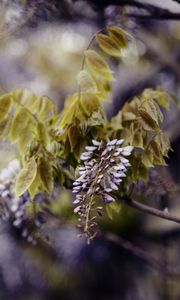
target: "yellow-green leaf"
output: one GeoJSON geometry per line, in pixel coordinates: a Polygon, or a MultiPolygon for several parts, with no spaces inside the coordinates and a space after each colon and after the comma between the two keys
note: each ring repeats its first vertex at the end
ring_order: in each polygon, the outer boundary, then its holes
{"type": "Polygon", "coordinates": [[[39,98],[36,94],[31,91],[30,90],[21,88],[22,89],[18,89],[12,92],[11,94],[14,100],[14,102],[18,104],[19,105],[26,107],[32,113],[37,113],[39,105],[39,98]]]}
{"type": "Polygon", "coordinates": [[[111,119],[110,123],[110,127],[114,130],[121,130],[123,129],[122,122],[122,111],[119,111],[117,115],[111,119]]]}
{"type": "Polygon", "coordinates": [[[0,121],[4,120],[7,116],[11,108],[12,104],[12,98],[11,96],[7,94],[8,95],[4,95],[0,97],[0,121]]]}
{"type": "Polygon", "coordinates": [[[153,162],[154,158],[152,152],[147,149],[146,149],[142,156],[142,163],[148,168],[153,167],[153,162]]]}
{"type": "Polygon", "coordinates": [[[139,110],[138,111],[141,118],[140,119],[141,124],[143,128],[147,131],[155,131],[159,129],[159,127],[157,123],[148,113],[145,108],[139,108],[139,110]]]}
{"type": "Polygon", "coordinates": [[[10,130],[11,126],[12,118],[10,115],[9,117],[0,122],[0,135],[1,139],[6,139],[8,137],[10,130]]]}
{"type": "Polygon", "coordinates": [[[113,77],[112,72],[105,60],[95,51],[93,50],[86,50],[85,53],[85,60],[88,67],[92,73],[92,74],[96,76],[100,76],[108,80],[113,80],[113,77]]]}
{"type": "Polygon", "coordinates": [[[120,49],[117,43],[110,37],[106,35],[102,34],[97,34],[96,37],[97,40],[101,49],[106,53],[109,55],[116,57],[120,57],[121,56],[120,53],[120,49]]]}
{"type": "Polygon", "coordinates": [[[161,153],[159,145],[157,144],[155,140],[151,140],[151,141],[148,146],[148,150],[152,152],[155,157],[161,157],[161,153]]]}
{"type": "Polygon", "coordinates": [[[47,117],[50,113],[51,111],[56,112],[55,106],[53,102],[50,98],[46,96],[42,96],[41,98],[40,96],[39,103],[39,109],[37,114],[38,118],[43,119],[47,117]]]}
{"type": "Polygon", "coordinates": [[[81,110],[82,108],[83,113],[89,117],[95,111],[99,110],[101,108],[101,104],[97,96],[93,94],[87,93],[81,93],[80,98],[80,103],[79,103],[81,110]]]}
{"type": "Polygon", "coordinates": [[[32,133],[32,129],[31,126],[28,126],[28,127],[22,130],[20,136],[19,134],[18,143],[18,148],[21,154],[25,154],[32,141],[33,137],[32,133]]]}
{"type": "Polygon", "coordinates": [[[160,149],[163,156],[168,156],[168,153],[171,148],[169,139],[168,138],[163,132],[160,132],[156,135],[155,140],[157,144],[158,144],[160,149]]]}
{"type": "Polygon", "coordinates": [[[27,127],[29,122],[30,122],[31,118],[29,111],[25,108],[23,106],[17,113],[13,119],[11,127],[10,136],[12,142],[17,140],[21,134],[22,131],[27,127]]]}
{"type": "Polygon", "coordinates": [[[97,90],[98,90],[96,94],[101,101],[109,102],[109,103],[111,102],[110,95],[112,91],[111,85],[110,85],[109,81],[103,79],[103,80],[99,78],[96,78],[96,80],[97,90]]]}
{"type": "Polygon", "coordinates": [[[38,169],[37,168],[36,176],[33,181],[28,190],[29,190],[29,192],[31,196],[32,197],[33,197],[39,192],[39,188],[40,188],[42,184],[41,185],[41,180],[38,169]]]}
{"type": "Polygon", "coordinates": [[[123,121],[131,121],[136,119],[136,115],[134,113],[130,112],[125,112],[125,110],[122,114],[123,121]]]}
{"type": "Polygon", "coordinates": [[[140,148],[144,149],[142,148],[144,148],[143,137],[142,132],[140,130],[136,130],[133,134],[132,141],[132,146],[140,148]]]}
{"type": "Polygon", "coordinates": [[[108,33],[112,40],[121,48],[127,48],[128,46],[128,42],[125,32],[120,28],[116,26],[112,26],[108,28],[108,33]]]}
{"type": "Polygon", "coordinates": [[[38,141],[44,145],[46,147],[48,144],[49,140],[49,136],[48,131],[46,127],[43,123],[39,122],[38,121],[37,130],[37,135],[38,141]]]}
{"type": "Polygon", "coordinates": [[[18,176],[16,182],[15,189],[16,197],[20,197],[23,193],[27,191],[29,187],[30,187],[36,176],[37,168],[36,162],[34,157],[33,156],[30,160],[25,163],[18,176]]]}
{"type": "Polygon", "coordinates": [[[74,149],[79,141],[79,132],[77,126],[73,125],[68,129],[68,134],[69,142],[71,147],[71,151],[72,153],[74,149]]]}
{"type": "Polygon", "coordinates": [[[153,140],[149,143],[148,148],[148,149],[153,155],[153,163],[155,164],[162,165],[166,165],[166,163],[164,159],[161,151],[160,146],[155,140],[153,140]]]}
{"type": "Polygon", "coordinates": [[[52,193],[54,184],[53,183],[53,177],[52,166],[48,159],[47,159],[44,157],[40,157],[38,160],[38,169],[42,183],[44,188],[47,192],[52,193]]]}
{"type": "Polygon", "coordinates": [[[79,95],[77,93],[71,96],[66,100],[64,109],[62,113],[62,119],[59,126],[61,128],[63,128],[68,125],[72,123],[73,119],[74,116],[77,109],[78,99],[79,99],[79,95]]]}
{"type": "Polygon", "coordinates": [[[144,101],[141,107],[146,110],[146,111],[149,115],[157,124],[162,123],[163,119],[163,116],[161,111],[158,105],[154,100],[149,99],[144,101]]]}
{"type": "Polygon", "coordinates": [[[117,214],[119,213],[121,208],[121,204],[119,202],[113,201],[115,202],[112,202],[106,205],[106,211],[108,216],[112,221],[113,217],[113,213],[117,213],[117,214]]]}
{"type": "Polygon", "coordinates": [[[161,88],[155,90],[150,88],[143,90],[142,96],[145,98],[152,99],[156,101],[163,107],[166,109],[170,108],[169,107],[169,98],[171,98],[170,94],[166,91],[162,89],[159,89],[161,88]]]}
{"type": "Polygon", "coordinates": [[[92,77],[86,70],[83,70],[79,72],[77,79],[78,84],[80,87],[81,88],[85,91],[94,93],[97,92],[97,87],[95,82],[92,77]]]}

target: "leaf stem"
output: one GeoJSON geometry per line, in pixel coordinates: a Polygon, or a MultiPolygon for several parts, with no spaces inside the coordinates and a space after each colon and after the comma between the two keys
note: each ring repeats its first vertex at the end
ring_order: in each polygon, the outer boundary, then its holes
{"type": "Polygon", "coordinates": [[[149,255],[149,252],[136,245],[130,241],[129,241],[118,235],[108,232],[106,233],[100,233],[100,236],[105,237],[106,240],[111,242],[124,249],[131,253],[137,257],[138,257],[159,271],[164,273],[165,272],[167,276],[172,277],[178,277],[180,276],[180,272],[174,268],[173,267],[167,270],[166,271],[166,267],[165,263],[158,262],[160,261],[151,255],[149,255]]]}

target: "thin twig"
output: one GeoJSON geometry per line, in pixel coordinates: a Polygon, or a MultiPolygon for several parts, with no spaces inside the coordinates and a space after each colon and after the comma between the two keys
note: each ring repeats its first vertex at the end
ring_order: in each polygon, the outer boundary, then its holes
{"type": "MultiPolygon", "coordinates": [[[[127,6],[133,7],[139,9],[139,13],[141,9],[145,10],[145,11],[150,14],[145,15],[143,14],[130,13],[125,14],[125,16],[130,17],[141,19],[146,19],[173,20],[179,20],[180,18],[180,14],[178,13],[172,12],[170,11],[166,8],[160,7],[153,4],[142,2],[144,1],[139,1],[133,0],[135,1],[129,0],[104,0],[103,5],[102,3],[98,4],[98,0],[96,4],[95,3],[96,7],[104,7],[104,8],[110,5],[121,6],[125,7],[125,6],[129,7],[127,6]]],[[[180,0],[172,0],[178,3],[180,3],[180,0]]]]}
{"type": "Polygon", "coordinates": [[[167,275],[171,277],[175,277],[180,276],[180,272],[177,270],[173,268],[167,269],[164,263],[161,263],[156,259],[150,255],[149,256],[149,252],[135,245],[131,242],[115,234],[111,233],[106,233],[101,235],[107,240],[114,243],[124,249],[128,251],[137,257],[138,257],[143,260],[150,265],[156,269],[161,272],[166,272],[166,276],[167,275]]]}
{"type": "Polygon", "coordinates": [[[129,206],[139,210],[140,211],[144,213],[149,213],[147,214],[153,215],[157,217],[159,217],[166,220],[172,221],[178,223],[180,223],[180,216],[177,216],[165,211],[162,211],[160,210],[149,206],[136,201],[128,198],[123,200],[123,203],[129,206]]]}
{"type": "Polygon", "coordinates": [[[166,12],[167,13],[157,14],[156,13],[154,14],[147,15],[128,13],[130,14],[125,14],[126,17],[130,17],[138,19],[150,19],[167,20],[180,20],[180,13],[176,13],[166,12]]]}

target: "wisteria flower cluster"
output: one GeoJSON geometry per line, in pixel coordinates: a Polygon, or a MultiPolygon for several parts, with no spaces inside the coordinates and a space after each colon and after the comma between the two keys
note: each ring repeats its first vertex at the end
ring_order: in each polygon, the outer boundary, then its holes
{"type": "Polygon", "coordinates": [[[127,169],[130,165],[129,160],[126,158],[131,155],[133,148],[132,146],[123,147],[124,139],[119,140],[115,139],[107,142],[93,140],[91,146],[86,146],[86,151],[81,156],[80,160],[84,163],[79,169],[79,173],[80,175],[73,184],[73,193],[77,194],[73,203],[76,205],[74,212],[79,214],[80,227],[83,227],[84,232],[89,239],[94,238],[96,223],[94,214],[92,217],[92,211],[95,210],[101,215],[102,206],[95,206],[99,199],[106,203],[110,203],[116,200],[114,196],[116,190],[118,191],[121,183],[126,174],[127,169]]]}
{"type": "Polygon", "coordinates": [[[36,244],[36,234],[41,227],[42,227],[46,220],[47,208],[49,204],[49,198],[47,194],[43,193],[38,194],[33,201],[42,209],[30,214],[28,210],[32,204],[32,202],[29,193],[27,192],[17,199],[16,199],[14,191],[14,186],[17,175],[20,169],[20,161],[16,160],[11,161],[7,167],[1,170],[0,175],[0,217],[3,221],[7,221],[11,224],[21,232],[22,237],[33,244],[36,244]]]}

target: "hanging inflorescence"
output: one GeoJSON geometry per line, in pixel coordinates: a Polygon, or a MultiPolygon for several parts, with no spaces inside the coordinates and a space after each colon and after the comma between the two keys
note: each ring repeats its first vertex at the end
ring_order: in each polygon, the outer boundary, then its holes
{"type": "Polygon", "coordinates": [[[126,175],[127,168],[130,166],[129,160],[126,157],[130,156],[133,149],[132,146],[121,147],[124,141],[123,139],[119,140],[115,139],[108,142],[92,140],[93,146],[86,146],[86,152],[83,153],[80,158],[84,165],[79,168],[79,172],[80,176],[76,180],[73,185],[73,191],[76,195],[74,202],[76,206],[74,212],[79,214],[80,227],[83,227],[84,232],[90,240],[94,236],[96,223],[95,221],[96,217],[91,215],[92,211],[96,210],[98,214],[101,214],[102,206],[97,206],[96,204],[100,200],[105,203],[110,203],[115,201],[114,193],[118,190],[123,179],[126,175]]]}
{"type": "MultiPolygon", "coordinates": [[[[40,229],[47,220],[48,208],[50,204],[50,198],[47,193],[40,193],[35,196],[33,200],[31,198],[28,192],[24,193],[21,197],[17,198],[15,196],[14,186],[16,178],[20,168],[20,164],[18,160],[13,160],[7,167],[1,170],[0,175],[0,218],[4,221],[6,221],[19,230],[23,238],[24,238],[29,242],[36,244],[40,229]]],[[[51,199],[53,199],[52,195],[51,199]]]]}

